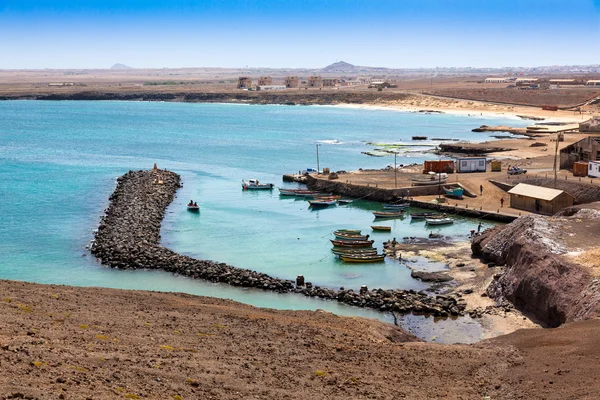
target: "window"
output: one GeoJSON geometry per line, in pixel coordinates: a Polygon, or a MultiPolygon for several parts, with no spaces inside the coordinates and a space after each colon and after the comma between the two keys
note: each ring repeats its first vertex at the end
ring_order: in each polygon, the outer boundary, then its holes
{"type": "Polygon", "coordinates": [[[466,168],[467,166],[467,161],[461,161],[461,167],[466,168]]]}
{"type": "Polygon", "coordinates": [[[479,162],[479,166],[482,167],[485,165],[485,160],[480,160],[479,162]]]}

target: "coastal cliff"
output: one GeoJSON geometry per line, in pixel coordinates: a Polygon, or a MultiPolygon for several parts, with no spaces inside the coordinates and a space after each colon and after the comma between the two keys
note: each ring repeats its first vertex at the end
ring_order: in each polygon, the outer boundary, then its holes
{"type": "Polygon", "coordinates": [[[600,282],[594,270],[581,264],[572,254],[584,254],[596,245],[590,237],[600,226],[600,211],[588,209],[574,210],[572,215],[559,215],[552,217],[545,217],[532,215],[520,218],[508,225],[496,227],[475,238],[472,243],[472,250],[474,255],[499,266],[503,266],[504,270],[496,275],[487,290],[488,295],[500,302],[509,301],[520,310],[548,326],[553,327],[569,322],[592,318],[600,315],[600,282]]]}
{"type": "Polygon", "coordinates": [[[387,312],[409,313],[416,312],[444,317],[463,315],[466,305],[459,297],[452,295],[439,296],[434,297],[414,290],[374,289],[357,291],[341,288],[337,290],[315,286],[308,282],[302,285],[296,285],[293,281],[272,277],[266,274],[208,260],[199,260],[179,254],[160,245],[160,227],[167,206],[171,203],[180,184],[180,176],[170,171],[154,169],[149,171],[130,171],[117,179],[117,186],[110,198],[110,205],[100,224],[90,251],[105,265],[115,268],[126,269],[158,269],[188,277],[239,286],[284,293],[294,293],[387,312]]]}

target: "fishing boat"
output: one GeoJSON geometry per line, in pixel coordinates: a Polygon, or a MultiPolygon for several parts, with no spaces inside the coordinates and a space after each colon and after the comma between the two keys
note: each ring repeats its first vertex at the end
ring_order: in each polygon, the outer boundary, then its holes
{"type": "Polygon", "coordinates": [[[312,198],[322,196],[327,196],[328,194],[321,193],[317,191],[301,190],[297,191],[296,190],[295,194],[297,197],[312,198]]]}
{"type": "Polygon", "coordinates": [[[334,232],[337,232],[349,234],[355,234],[359,235],[361,234],[361,230],[343,229],[338,229],[334,232]]]}
{"type": "Polygon", "coordinates": [[[243,190],[272,190],[274,186],[275,185],[271,183],[267,183],[261,184],[258,179],[249,179],[248,181],[244,180],[242,180],[242,186],[243,190]]]}
{"type": "Polygon", "coordinates": [[[412,140],[427,140],[427,136],[412,136],[412,140]]]}
{"type": "Polygon", "coordinates": [[[441,214],[440,214],[433,212],[425,212],[421,213],[411,213],[410,215],[412,220],[424,220],[427,218],[432,219],[437,218],[441,218],[445,217],[441,214]]]}
{"type": "Polygon", "coordinates": [[[423,186],[432,185],[445,184],[448,179],[448,175],[445,173],[441,173],[429,172],[429,174],[425,176],[412,178],[412,186],[423,186]]]}
{"type": "Polygon", "coordinates": [[[426,222],[428,225],[444,225],[453,224],[454,222],[454,220],[450,218],[428,218],[427,217],[426,222]]]}
{"type": "Polygon", "coordinates": [[[344,262],[351,263],[364,263],[383,262],[385,258],[385,254],[376,254],[372,255],[363,255],[365,256],[359,255],[358,256],[352,255],[340,255],[340,257],[344,262]]]}
{"type": "Polygon", "coordinates": [[[337,200],[333,199],[316,199],[314,200],[308,200],[309,203],[311,207],[326,207],[337,204],[337,200]]]}
{"type": "Polygon", "coordinates": [[[296,192],[300,190],[298,189],[288,189],[278,188],[280,196],[296,196],[296,192]]]}
{"type": "Polygon", "coordinates": [[[377,231],[391,231],[392,228],[389,226],[371,226],[372,230],[377,231]]]}
{"type": "Polygon", "coordinates": [[[338,232],[334,232],[334,234],[337,240],[367,240],[369,239],[369,235],[361,235],[351,234],[351,235],[338,232]]]}
{"type": "Polygon", "coordinates": [[[448,188],[444,187],[443,189],[447,197],[450,197],[462,199],[463,198],[464,188],[460,187],[452,188],[448,188]]]}
{"type": "Polygon", "coordinates": [[[353,200],[349,199],[339,199],[338,202],[340,204],[349,204],[353,202],[353,200]]]}
{"type": "Polygon", "coordinates": [[[372,212],[376,219],[377,218],[399,218],[404,216],[404,211],[402,210],[397,210],[399,211],[389,212],[382,211],[372,212]]]}
{"type": "Polygon", "coordinates": [[[331,243],[335,246],[340,247],[371,247],[374,242],[374,240],[338,240],[330,239],[331,243]]]}
{"type": "Polygon", "coordinates": [[[377,249],[373,248],[332,248],[332,252],[336,255],[366,255],[377,254],[377,249]]]}
{"type": "Polygon", "coordinates": [[[384,210],[401,210],[410,207],[410,204],[408,203],[404,203],[400,204],[384,204],[383,206],[384,210]]]}
{"type": "Polygon", "coordinates": [[[200,208],[198,205],[187,205],[187,210],[191,212],[199,212],[200,208]]]}

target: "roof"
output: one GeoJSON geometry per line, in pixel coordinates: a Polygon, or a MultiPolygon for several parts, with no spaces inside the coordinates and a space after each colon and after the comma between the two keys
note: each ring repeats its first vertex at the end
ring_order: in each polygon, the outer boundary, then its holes
{"type": "Polygon", "coordinates": [[[475,160],[488,159],[484,156],[480,156],[482,157],[458,157],[455,159],[460,160],[475,160]]]}
{"type": "Polygon", "coordinates": [[[507,192],[510,194],[514,194],[532,198],[550,201],[565,192],[564,191],[556,189],[549,188],[521,183],[520,183],[507,192]]]}
{"type": "Polygon", "coordinates": [[[588,80],[587,83],[600,83],[600,80],[588,80]]]}
{"type": "Polygon", "coordinates": [[[553,82],[573,82],[576,80],[574,79],[551,79],[548,81],[553,82]]]}

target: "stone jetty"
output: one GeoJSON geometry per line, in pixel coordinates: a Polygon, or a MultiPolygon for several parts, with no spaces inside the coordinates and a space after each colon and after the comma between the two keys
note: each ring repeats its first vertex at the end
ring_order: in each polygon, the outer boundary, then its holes
{"type": "Polygon", "coordinates": [[[156,169],[146,171],[130,171],[117,179],[117,188],[110,197],[110,205],[102,218],[91,247],[92,254],[98,258],[102,264],[118,269],[159,269],[187,277],[228,284],[234,286],[245,287],[284,293],[297,293],[302,295],[336,301],[355,306],[376,309],[382,311],[404,313],[414,312],[438,316],[463,315],[466,305],[458,294],[432,297],[421,291],[405,290],[368,289],[364,287],[359,291],[341,288],[337,290],[315,286],[308,282],[297,285],[294,281],[277,278],[258,272],[208,260],[199,260],[179,254],[160,245],[160,227],[167,206],[171,203],[180,184],[180,176],[173,172],[156,169]]]}

